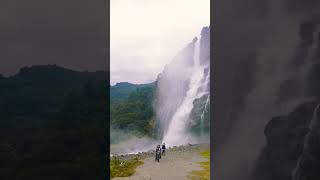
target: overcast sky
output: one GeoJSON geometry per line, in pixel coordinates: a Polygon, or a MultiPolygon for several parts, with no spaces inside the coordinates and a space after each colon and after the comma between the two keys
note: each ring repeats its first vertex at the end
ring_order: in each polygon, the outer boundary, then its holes
{"type": "Polygon", "coordinates": [[[164,65],[169,63],[172,59],[187,43],[191,42],[194,37],[199,34],[203,26],[208,26],[210,22],[210,0],[111,0],[110,5],[111,14],[110,23],[110,52],[111,59],[110,63],[111,77],[111,84],[118,82],[145,83],[154,81],[156,77],[163,69],[164,65]]]}
{"type": "Polygon", "coordinates": [[[107,47],[108,17],[106,12],[107,8],[106,2],[101,0],[5,0],[0,0],[0,73],[8,76],[17,73],[20,68],[25,66],[53,64],[76,70],[85,70],[92,71],[108,69],[108,62],[107,47]]]}

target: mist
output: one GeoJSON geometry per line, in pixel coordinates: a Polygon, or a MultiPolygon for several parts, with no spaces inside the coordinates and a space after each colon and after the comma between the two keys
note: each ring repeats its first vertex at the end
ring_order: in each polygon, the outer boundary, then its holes
{"type": "MultiPolygon", "coordinates": [[[[215,76],[214,79],[215,86],[213,116],[214,135],[217,140],[216,148],[213,154],[214,158],[215,170],[214,178],[222,180],[251,180],[255,161],[260,153],[265,144],[264,129],[266,124],[271,118],[284,112],[289,112],[298,104],[305,101],[310,98],[299,88],[290,90],[294,92],[290,98],[283,98],[280,96],[290,91],[281,92],[286,87],[288,80],[292,79],[293,73],[297,68],[293,66],[295,58],[296,52],[301,51],[299,45],[299,40],[300,26],[301,22],[309,18],[309,14],[305,11],[291,8],[289,1],[281,1],[277,0],[269,1],[263,1],[261,6],[255,3],[258,1],[248,0],[231,7],[232,17],[237,19],[232,20],[233,24],[229,24],[221,21],[228,19],[221,17],[223,10],[219,11],[221,19],[217,19],[215,26],[217,30],[214,35],[216,40],[215,45],[218,50],[213,64],[215,76]],[[229,37],[218,35],[222,33],[230,35],[229,37]],[[240,16],[234,17],[235,13],[240,16]],[[247,12],[242,12],[245,8],[247,12]]],[[[295,87],[302,87],[304,78],[301,73],[296,81],[293,82],[295,87]]],[[[227,4],[220,4],[216,3],[216,10],[220,6],[225,8],[227,4]]],[[[299,57],[301,62],[305,59],[299,57]]]]}
{"type": "Polygon", "coordinates": [[[110,148],[110,154],[115,155],[115,154],[119,155],[126,154],[136,154],[140,152],[146,152],[155,149],[156,146],[161,142],[157,140],[150,137],[144,136],[139,133],[135,131],[117,129],[111,128],[110,131],[110,137],[111,141],[110,148]]]}

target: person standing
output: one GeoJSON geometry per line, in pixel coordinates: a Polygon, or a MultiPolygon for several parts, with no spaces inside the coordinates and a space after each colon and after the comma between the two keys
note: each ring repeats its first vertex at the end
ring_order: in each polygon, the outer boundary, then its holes
{"type": "Polygon", "coordinates": [[[159,161],[161,157],[161,150],[160,145],[158,145],[155,152],[155,161],[158,162],[159,162],[159,161]]]}
{"type": "Polygon", "coordinates": [[[165,156],[165,153],[166,147],[164,142],[162,145],[162,149],[161,147],[162,151],[162,155],[165,156]]]}

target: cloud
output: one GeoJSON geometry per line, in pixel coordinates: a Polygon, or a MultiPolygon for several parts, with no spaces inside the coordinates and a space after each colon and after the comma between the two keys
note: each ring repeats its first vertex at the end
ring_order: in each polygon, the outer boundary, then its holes
{"type": "Polygon", "coordinates": [[[197,35],[200,33],[202,27],[209,25],[210,17],[210,0],[201,0],[197,1],[189,0],[164,0],[160,1],[152,0],[111,0],[110,6],[111,10],[110,27],[110,45],[111,59],[110,63],[111,77],[111,84],[121,81],[126,81],[134,83],[147,83],[155,80],[157,75],[161,72],[165,64],[169,63],[174,56],[188,43],[197,35]]]}

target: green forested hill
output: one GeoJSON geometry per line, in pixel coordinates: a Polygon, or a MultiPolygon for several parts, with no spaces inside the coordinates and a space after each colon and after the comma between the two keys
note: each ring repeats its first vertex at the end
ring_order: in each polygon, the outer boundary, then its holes
{"type": "Polygon", "coordinates": [[[32,116],[33,119],[50,118],[54,118],[54,117],[63,105],[64,98],[71,92],[76,93],[81,93],[83,90],[85,84],[90,81],[106,81],[107,77],[106,72],[96,72],[92,73],[86,72],[78,72],[52,65],[45,66],[33,66],[29,68],[22,68],[18,74],[10,77],[1,79],[0,82],[0,113],[3,118],[1,118],[2,120],[11,119],[20,119],[29,118],[32,116]]]}
{"type": "Polygon", "coordinates": [[[55,66],[34,66],[29,68],[24,68],[16,75],[6,78],[0,78],[0,179],[9,180],[15,180],[28,179],[37,180],[50,179],[68,180],[75,179],[79,180],[98,179],[104,179],[106,175],[106,152],[108,147],[107,140],[108,130],[107,121],[108,100],[107,72],[79,72],[70,70],[55,66]]]}
{"type": "Polygon", "coordinates": [[[116,105],[129,97],[130,94],[136,90],[137,90],[137,88],[147,87],[151,85],[152,85],[152,83],[148,84],[134,84],[126,82],[120,82],[115,85],[110,87],[110,97],[111,105],[116,105]]]}
{"type": "Polygon", "coordinates": [[[112,102],[114,97],[118,100],[117,103],[111,103],[111,124],[112,128],[117,129],[132,131],[134,131],[143,135],[152,135],[155,124],[154,100],[155,84],[153,83],[141,85],[135,85],[126,83],[124,84],[117,84],[118,88],[111,88],[111,100],[112,102]],[[122,96],[114,96],[121,94],[122,96]],[[119,101],[119,97],[121,97],[121,101],[119,101]]]}

